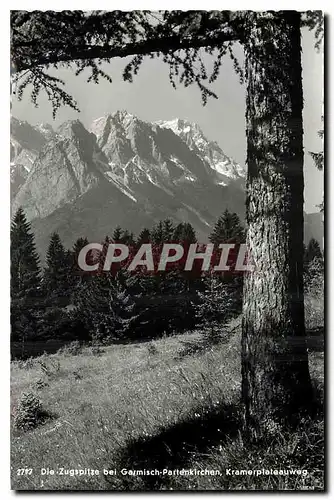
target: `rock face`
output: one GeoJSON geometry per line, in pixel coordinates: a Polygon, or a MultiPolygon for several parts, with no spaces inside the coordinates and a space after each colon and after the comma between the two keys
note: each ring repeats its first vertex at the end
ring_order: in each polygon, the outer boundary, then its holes
{"type": "Polygon", "coordinates": [[[96,137],[87,131],[79,121],[65,122],[58,130],[56,134],[52,135],[40,151],[24,184],[15,198],[13,205],[14,212],[20,206],[24,207],[28,219],[45,218],[59,208],[72,203],[79,197],[98,184],[102,176],[98,165],[99,157],[104,156],[96,145],[96,137]]]}
{"type": "Polygon", "coordinates": [[[98,144],[107,157],[110,168],[108,175],[124,185],[134,189],[140,184],[149,183],[165,189],[185,183],[200,181],[205,182],[212,182],[208,168],[194,152],[175,134],[167,128],[163,128],[158,125],[144,122],[125,112],[118,112],[113,115],[108,115],[97,120],[93,123],[91,129],[96,135],[98,144]]]}
{"type": "Polygon", "coordinates": [[[169,121],[158,121],[159,126],[170,129],[184,141],[190,149],[196,153],[199,158],[213,171],[218,183],[222,185],[228,185],[230,180],[244,180],[246,173],[245,168],[239,165],[225,154],[216,142],[207,139],[198,125],[181,119],[177,119],[169,121]]]}
{"type": "Polygon", "coordinates": [[[10,166],[11,192],[11,197],[13,199],[27,178],[36,158],[46,142],[46,138],[43,133],[26,122],[18,120],[12,116],[11,121],[10,156],[11,165],[10,166]]]}
{"type": "Polygon", "coordinates": [[[21,205],[32,222],[39,251],[43,253],[48,243],[51,231],[58,231],[66,246],[71,247],[77,238],[86,236],[91,240],[100,241],[118,225],[138,233],[144,227],[150,227],[157,221],[168,217],[177,222],[186,221],[192,223],[200,240],[205,241],[214,223],[226,207],[244,217],[244,189],[245,169],[237,164],[222,151],[218,144],[207,139],[198,125],[179,119],[164,122],[148,123],[122,110],[95,120],[88,131],[79,120],[65,122],[55,131],[48,125],[33,126],[12,118],[11,141],[11,154],[12,208],[13,212],[21,205]]]}
{"type": "Polygon", "coordinates": [[[28,176],[29,171],[27,169],[23,164],[16,164],[11,162],[10,171],[10,175],[11,189],[10,193],[11,195],[11,199],[13,199],[16,195],[26,180],[28,176]]]}

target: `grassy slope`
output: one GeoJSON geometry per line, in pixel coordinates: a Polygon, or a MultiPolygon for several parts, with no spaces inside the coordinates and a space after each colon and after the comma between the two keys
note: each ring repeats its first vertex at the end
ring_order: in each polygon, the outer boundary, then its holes
{"type": "MultiPolygon", "coordinates": [[[[22,392],[33,392],[42,400],[43,406],[58,417],[31,431],[25,432],[12,431],[12,488],[17,489],[176,489],[311,488],[322,488],[322,462],[321,422],[305,422],[295,434],[287,434],[277,429],[268,443],[252,450],[245,444],[235,425],[238,414],[238,401],[240,390],[240,321],[236,320],[227,331],[228,341],[197,353],[180,356],[187,348],[197,346],[201,336],[198,332],[134,345],[117,345],[108,347],[102,355],[95,356],[87,349],[77,356],[49,355],[25,363],[13,362],[11,380],[13,413],[22,392]],[[139,468],[167,465],[171,468],[183,467],[223,469],[227,467],[244,468],[304,466],[312,472],[307,478],[265,477],[260,478],[198,477],[172,477],[166,481],[154,483],[156,479],[130,478],[118,475],[108,481],[102,476],[98,477],[40,476],[41,467],[91,468],[95,469],[128,467],[139,468]],[[16,470],[22,467],[33,468],[33,475],[17,477],[16,470]],[[38,390],[35,383],[42,378],[50,385],[38,390]],[[43,375],[39,361],[43,361],[49,369],[49,375],[43,375]],[[156,452],[156,457],[147,462],[156,452]]],[[[323,353],[310,354],[311,371],[316,380],[322,382],[323,353]]]]}

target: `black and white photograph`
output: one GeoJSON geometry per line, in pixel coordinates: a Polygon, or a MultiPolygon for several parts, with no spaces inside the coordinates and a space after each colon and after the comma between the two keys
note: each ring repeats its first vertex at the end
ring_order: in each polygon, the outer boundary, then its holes
{"type": "Polygon", "coordinates": [[[326,491],[325,462],[324,289],[325,250],[324,141],[325,126],[324,77],[325,13],[319,10],[269,10],[59,10],[10,10],[10,222],[10,359],[10,463],[12,491],[104,491],[125,492],[326,491]]]}

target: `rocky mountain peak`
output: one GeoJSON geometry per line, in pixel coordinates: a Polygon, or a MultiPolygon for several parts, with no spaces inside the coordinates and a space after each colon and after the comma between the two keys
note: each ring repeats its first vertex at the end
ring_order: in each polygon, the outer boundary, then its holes
{"type": "Polygon", "coordinates": [[[172,130],[175,134],[180,135],[199,133],[203,134],[198,124],[189,121],[184,119],[177,118],[165,121],[161,120],[155,122],[160,126],[164,128],[168,128],[172,130]]]}
{"type": "Polygon", "coordinates": [[[68,120],[61,125],[54,134],[50,135],[35,160],[29,176],[16,195],[13,205],[14,212],[20,206],[24,206],[29,219],[33,219],[37,217],[46,217],[55,210],[67,204],[72,203],[79,197],[94,187],[101,181],[106,164],[106,158],[97,145],[96,136],[92,133],[88,132],[82,123],[78,120],[68,120]]]}
{"type": "Polygon", "coordinates": [[[78,138],[86,138],[89,133],[84,126],[80,120],[76,119],[77,120],[68,120],[63,123],[58,127],[57,131],[57,135],[59,135],[65,138],[71,138],[69,139],[78,138]]]}
{"type": "Polygon", "coordinates": [[[216,172],[220,184],[227,185],[230,179],[237,180],[244,180],[246,173],[245,168],[236,163],[233,159],[226,155],[217,142],[209,140],[204,134],[202,130],[198,125],[187,120],[177,118],[169,121],[160,121],[156,122],[160,127],[170,129],[184,141],[192,151],[196,152],[197,155],[216,172]]]}
{"type": "Polygon", "coordinates": [[[113,113],[109,113],[102,116],[94,120],[90,127],[90,131],[96,135],[98,141],[102,141],[105,143],[111,132],[115,135],[118,133],[126,133],[126,132],[130,125],[140,121],[137,117],[131,114],[124,110],[120,110],[113,113]]]}
{"type": "Polygon", "coordinates": [[[10,144],[10,168],[11,190],[11,198],[14,198],[19,191],[21,187],[25,182],[40,152],[50,137],[51,131],[47,131],[40,127],[39,126],[35,127],[24,121],[11,117],[11,122],[10,127],[11,131],[10,144]]]}
{"type": "Polygon", "coordinates": [[[222,209],[228,206],[238,212],[242,212],[243,190],[234,182],[233,161],[220,150],[212,152],[213,145],[218,146],[207,139],[198,125],[179,118],[170,122],[147,122],[123,110],[96,118],[88,131],[80,120],[67,120],[55,131],[46,124],[30,127],[43,138],[42,146],[32,159],[32,167],[28,176],[22,168],[13,173],[13,211],[22,205],[29,220],[35,221],[35,227],[44,228],[39,235],[42,241],[44,231],[66,228],[68,239],[83,235],[88,237],[93,234],[105,233],[108,225],[123,224],[133,230],[142,224],[151,226],[155,221],[169,217],[178,221],[190,221],[201,234],[205,234],[222,209]],[[216,166],[223,161],[227,175],[222,174],[216,166]]]}
{"type": "Polygon", "coordinates": [[[36,128],[29,124],[28,122],[19,120],[12,116],[10,125],[11,135],[12,141],[19,145],[23,149],[25,148],[32,151],[38,152],[42,148],[46,141],[46,139],[42,133],[36,128]]]}
{"type": "Polygon", "coordinates": [[[44,122],[39,124],[34,128],[37,129],[47,140],[51,138],[55,135],[55,132],[53,128],[49,123],[44,123],[44,122]]]}

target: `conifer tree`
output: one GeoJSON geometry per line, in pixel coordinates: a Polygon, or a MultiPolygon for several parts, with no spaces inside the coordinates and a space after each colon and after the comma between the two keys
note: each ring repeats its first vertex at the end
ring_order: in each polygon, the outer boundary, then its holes
{"type": "Polygon", "coordinates": [[[159,220],[158,224],[155,225],[152,230],[152,242],[155,244],[160,244],[164,242],[164,229],[163,222],[159,220]]]}
{"type": "Polygon", "coordinates": [[[312,291],[312,293],[316,290],[323,290],[324,270],[324,264],[323,255],[319,244],[317,240],[312,237],[307,246],[307,248],[304,244],[304,283],[305,291],[309,292],[312,291]]]}
{"type": "MultiPolygon", "coordinates": [[[[245,231],[242,225],[239,217],[236,213],[232,213],[226,208],[222,215],[218,219],[212,232],[209,237],[209,240],[216,245],[223,243],[236,243],[237,245],[245,242],[245,231]]],[[[215,277],[215,281],[224,289],[224,293],[228,296],[228,301],[225,300],[221,308],[224,312],[224,317],[227,318],[233,317],[236,313],[240,313],[242,304],[243,277],[242,275],[234,274],[231,272],[225,272],[220,275],[215,277]],[[229,307],[225,307],[227,303],[229,307]]],[[[213,299],[213,303],[217,298],[217,294],[208,294],[208,300],[213,299]]],[[[231,257],[231,264],[233,267],[233,257],[231,257]]]]}
{"type": "Polygon", "coordinates": [[[137,241],[137,245],[140,245],[144,243],[149,243],[151,240],[151,234],[149,230],[150,229],[144,228],[139,234],[137,241]]]}
{"type": "Polygon", "coordinates": [[[87,238],[86,237],[84,238],[81,237],[77,239],[73,246],[72,253],[74,256],[78,257],[79,254],[82,248],[84,248],[89,243],[87,238]]]}
{"type": "Polygon", "coordinates": [[[194,243],[197,241],[196,234],[194,229],[190,223],[179,223],[176,227],[174,231],[173,239],[178,242],[184,242],[189,244],[194,243]]]}
{"type": "Polygon", "coordinates": [[[173,222],[169,219],[168,218],[163,221],[163,240],[164,242],[168,242],[172,240],[173,235],[174,231],[174,226],[173,222]]]}
{"type": "Polygon", "coordinates": [[[19,208],[14,216],[11,226],[11,285],[11,340],[21,342],[22,355],[24,355],[25,349],[25,340],[32,338],[36,335],[41,293],[41,283],[39,259],[35,245],[34,236],[31,230],[31,226],[26,217],[22,208],[19,208]]]}
{"type": "Polygon", "coordinates": [[[108,273],[93,276],[81,289],[78,294],[77,310],[84,320],[86,328],[91,332],[91,337],[97,340],[106,342],[119,339],[131,333],[132,327],[138,316],[136,313],[136,301],[128,289],[127,284],[122,278],[122,271],[120,271],[114,276],[108,273]]]}
{"type": "Polygon", "coordinates": [[[197,290],[197,300],[195,304],[196,315],[201,324],[209,325],[211,335],[213,340],[218,324],[222,321],[230,319],[232,315],[233,303],[233,294],[231,294],[228,286],[226,286],[220,278],[211,273],[203,278],[203,289],[197,290]]]}
{"type": "Polygon", "coordinates": [[[306,247],[304,256],[305,264],[307,265],[312,262],[313,258],[321,259],[322,261],[323,257],[319,243],[316,239],[312,238],[309,242],[307,247],[306,247]]]}
{"type": "Polygon", "coordinates": [[[123,231],[120,226],[116,226],[116,227],[113,232],[112,237],[113,242],[120,242],[123,232],[123,231]]]}
{"type": "Polygon", "coordinates": [[[31,231],[31,225],[27,220],[22,208],[19,208],[14,216],[11,227],[11,288],[12,296],[29,297],[36,297],[40,286],[40,265],[38,256],[35,245],[34,236],[31,231]]]}
{"type": "Polygon", "coordinates": [[[239,243],[243,243],[245,239],[245,233],[244,229],[241,224],[239,216],[235,213],[232,213],[226,208],[223,214],[219,218],[215,225],[213,230],[209,237],[209,239],[212,243],[217,244],[231,242],[239,243]]]}
{"type": "Polygon", "coordinates": [[[57,299],[57,305],[67,305],[69,299],[72,265],[70,254],[65,250],[58,233],[54,232],[51,236],[46,258],[46,267],[44,271],[43,284],[47,297],[53,301],[57,299]]]}
{"type": "Polygon", "coordinates": [[[70,277],[70,285],[73,292],[75,294],[77,289],[83,282],[88,280],[90,277],[89,273],[83,273],[79,266],[78,262],[78,258],[81,250],[89,243],[87,238],[79,237],[75,242],[72,248],[72,251],[69,251],[69,256],[71,264],[70,277]]]}
{"type": "Polygon", "coordinates": [[[129,246],[133,246],[135,243],[135,238],[133,232],[131,232],[127,230],[125,230],[119,240],[119,242],[129,246]]]}

